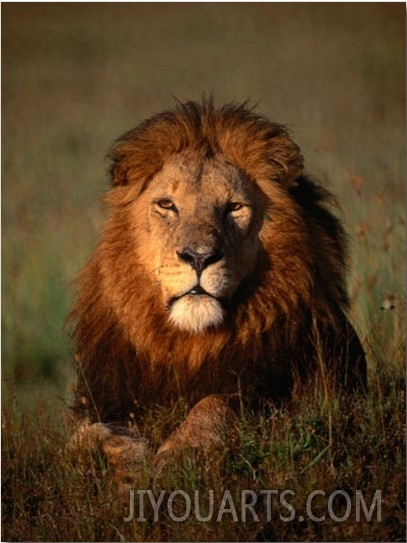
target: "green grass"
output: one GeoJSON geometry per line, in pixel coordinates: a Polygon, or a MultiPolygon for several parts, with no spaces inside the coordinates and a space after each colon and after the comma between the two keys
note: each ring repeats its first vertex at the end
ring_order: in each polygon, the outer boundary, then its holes
{"type": "MultiPolygon", "coordinates": [[[[2,273],[3,539],[18,541],[83,540],[332,540],[389,541],[404,540],[405,275],[405,12],[403,4],[102,4],[2,4],[2,128],[2,273]],[[338,197],[351,241],[353,266],[348,280],[352,299],[352,318],[368,354],[370,390],[366,401],[349,406],[332,397],[326,405],[310,397],[288,411],[278,411],[269,419],[253,420],[248,413],[241,417],[241,443],[226,452],[226,463],[217,458],[185,459],[184,466],[165,483],[188,492],[214,489],[218,500],[228,488],[238,503],[241,489],[293,489],[299,512],[310,491],[346,489],[353,497],[357,488],[366,493],[366,502],[381,488],[383,497],[382,522],[283,522],[278,518],[288,510],[274,509],[270,522],[234,522],[226,513],[222,522],[198,523],[193,517],[177,524],[166,513],[155,523],[149,514],[146,523],[124,523],[127,508],[118,499],[102,459],[77,459],[63,450],[69,430],[66,420],[72,377],[72,350],[63,327],[72,295],[71,282],[78,269],[86,262],[103,221],[103,209],[98,200],[107,185],[103,155],[114,138],[150,114],[172,105],[172,98],[197,99],[212,90],[217,102],[249,99],[259,104],[257,110],[290,127],[305,156],[307,171],[326,183],[338,197]],[[395,302],[392,311],[380,309],[388,296],[395,302]]],[[[162,413],[152,425],[149,438],[157,444],[164,427],[178,415],[162,413]]],[[[152,484],[146,471],[142,476],[147,489],[152,484]]]]}

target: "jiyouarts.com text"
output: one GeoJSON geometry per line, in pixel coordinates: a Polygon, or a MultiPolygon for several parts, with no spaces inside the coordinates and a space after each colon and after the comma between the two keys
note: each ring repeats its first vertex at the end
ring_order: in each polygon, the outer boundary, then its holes
{"type": "Polygon", "coordinates": [[[366,499],[361,490],[356,490],[351,494],[341,489],[328,493],[323,490],[312,490],[299,508],[294,491],[290,490],[279,491],[270,489],[255,490],[242,490],[236,494],[226,490],[220,495],[212,490],[187,492],[183,490],[174,490],[170,492],[165,490],[155,493],[151,490],[130,489],[129,494],[128,514],[123,521],[147,522],[147,519],[157,522],[165,517],[175,522],[184,522],[192,516],[199,522],[220,522],[228,517],[235,522],[244,522],[251,521],[258,522],[269,521],[277,516],[282,522],[290,522],[296,519],[301,522],[308,519],[314,522],[323,522],[328,519],[338,522],[344,522],[351,518],[358,523],[363,520],[381,522],[382,495],[380,489],[366,499]]]}

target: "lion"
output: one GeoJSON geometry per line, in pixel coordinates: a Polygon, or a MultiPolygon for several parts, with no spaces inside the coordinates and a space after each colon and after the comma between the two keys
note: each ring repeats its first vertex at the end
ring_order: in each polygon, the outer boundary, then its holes
{"type": "Polygon", "coordinates": [[[331,386],[352,393],[366,388],[366,360],[360,341],[346,315],[348,304],[346,274],[348,266],[347,241],[344,228],[333,210],[334,199],[328,190],[303,173],[303,157],[285,127],[255,113],[247,104],[229,104],[216,109],[212,101],[177,103],[174,109],[155,115],[119,138],[110,151],[112,186],[106,197],[111,211],[95,252],[79,277],[79,287],[70,316],[77,353],[77,380],[75,390],[74,412],[81,425],[79,434],[81,441],[100,446],[117,465],[150,457],[158,469],[183,449],[223,446],[232,428],[237,405],[258,409],[264,403],[276,405],[289,400],[294,391],[306,387],[331,386]],[[181,398],[189,408],[185,419],[154,452],[139,434],[143,413],[158,406],[170,407],[181,398]]]}

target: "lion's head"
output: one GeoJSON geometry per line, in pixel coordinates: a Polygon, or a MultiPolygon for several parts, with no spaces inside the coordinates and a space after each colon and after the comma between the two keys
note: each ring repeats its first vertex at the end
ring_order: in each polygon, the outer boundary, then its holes
{"type": "MultiPolygon", "coordinates": [[[[286,281],[283,296],[297,298],[298,291],[308,295],[310,290],[302,285],[314,273],[309,268],[315,264],[309,228],[293,196],[302,172],[302,156],[284,128],[253,114],[243,106],[228,106],[216,111],[211,103],[200,106],[194,103],[179,104],[178,110],[156,116],[118,140],[110,155],[113,160],[112,172],[114,188],[110,200],[119,207],[126,206],[127,219],[132,223],[131,239],[137,254],[136,261],[144,269],[145,281],[159,285],[162,308],[166,308],[169,323],[179,330],[196,333],[225,324],[242,286],[264,265],[264,253],[271,252],[272,264],[277,279],[282,272],[286,281]],[[296,257],[293,248],[299,245],[302,249],[300,262],[293,266],[296,257]],[[287,252],[282,263],[278,252],[287,252]],[[272,236],[273,250],[266,246],[272,236]]],[[[279,289],[277,280],[274,289],[279,289]]]]}
{"type": "Polygon", "coordinates": [[[81,285],[71,316],[75,324],[74,334],[82,364],[77,396],[87,398],[113,419],[139,401],[163,402],[167,398],[190,393],[197,399],[210,392],[235,390],[237,386],[269,386],[264,373],[287,374],[300,358],[310,357],[319,340],[313,336],[315,329],[340,328],[347,303],[345,284],[346,246],[343,228],[331,211],[329,193],[303,174],[303,158],[284,127],[255,114],[244,106],[231,105],[217,109],[209,102],[179,104],[176,109],[154,116],[120,138],[110,151],[112,187],[107,197],[112,209],[98,247],[80,279],[81,285]]]}

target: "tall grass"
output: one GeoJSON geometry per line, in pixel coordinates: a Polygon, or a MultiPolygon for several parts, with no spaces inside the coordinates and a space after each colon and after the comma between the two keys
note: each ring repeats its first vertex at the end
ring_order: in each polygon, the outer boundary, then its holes
{"type": "MultiPolygon", "coordinates": [[[[403,540],[404,459],[405,305],[405,17],[403,4],[85,4],[7,4],[2,5],[3,94],[2,245],[3,537],[12,540],[357,540],[403,540]],[[226,464],[219,459],[197,459],[199,470],[186,457],[185,466],[166,483],[173,488],[231,490],[238,496],[242,488],[292,488],[300,506],[311,489],[358,489],[371,493],[383,489],[383,522],[281,522],[277,511],[268,523],[235,522],[225,515],[222,523],[174,522],[166,515],[158,521],[124,523],[125,506],[118,500],[102,459],[86,458],[82,462],[62,449],[67,435],[65,402],[70,396],[72,351],[62,326],[72,297],[71,280],[88,257],[104,218],[98,199],[106,186],[104,153],[115,136],[161,108],[172,106],[172,98],[199,99],[204,92],[213,92],[218,102],[249,99],[259,104],[257,110],[289,126],[305,154],[307,170],[336,192],[350,237],[353,261],[349,283],[353,303],[351,316],[368,354],[370,390],[367,400],[349,407],[332,397],[329,414],[316,401],[303,401],[295,413],[277,412],[270,419],[252,420],[249,414],[241,419],[241,444],[228,452],[226,464]]],[[[148,437],[156,443],[171,414],[162,414],[148,437]]],[[[144,485],[152,484],[146,470],[144,485]]]]}

